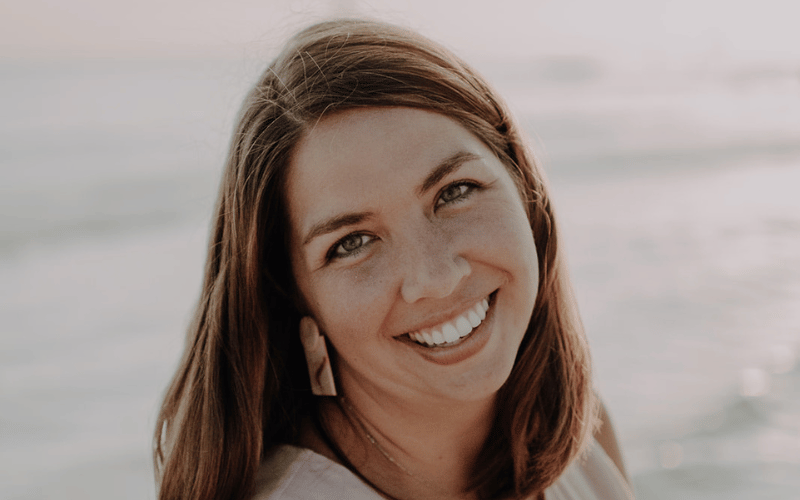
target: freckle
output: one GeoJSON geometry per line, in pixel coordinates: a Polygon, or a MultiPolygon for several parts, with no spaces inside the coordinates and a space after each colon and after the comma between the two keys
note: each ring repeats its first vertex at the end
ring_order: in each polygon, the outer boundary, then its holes
{"type": "Polygon", "coordinates": [[[364,269],[359,269],[356,273],[356,279],[359,281],[363,281],[367,279],[369,273],[364,269]]]}

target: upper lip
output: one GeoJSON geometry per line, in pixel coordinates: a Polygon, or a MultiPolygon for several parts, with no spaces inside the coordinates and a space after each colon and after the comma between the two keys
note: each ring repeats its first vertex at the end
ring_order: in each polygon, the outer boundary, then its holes
{"type": "Polygon", "coordinates": [[[459,305],[449,308],[448,311],[443,313],[439,311],[429,319],[410,328],[405,330],[399,337],[406,334],[432,328],[453,320],[462,315],[477,304],[484,299],[488,299],[492,292],[484,295],[460,302],[459,305]]]}

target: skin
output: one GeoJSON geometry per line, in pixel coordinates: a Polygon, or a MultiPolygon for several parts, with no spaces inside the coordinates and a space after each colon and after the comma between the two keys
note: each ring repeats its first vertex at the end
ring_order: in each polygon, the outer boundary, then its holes
{"type": "MultiPolygon", "coordinates": [[[[334,348],[339,387],[359,419],[396,463],[392,463],[374,446],[365,443],[363,429],[354,432],[353,415],[344,415],[337,404],[324,404],[321,410],[346,455],[370,481],[393,496],[403,498],[464,498],[470,468],[489,430],[497,390],[507,379],[532,312],[538,281],[538,267],[532,234],[519,193],[505,166],[483,143],[454,120],[435,113],[405,108],[356,109],[322,118],[297,146],[289,168],[286,191],[291,230],[290,252],[294,275],[309,314],[334,348]],[[491,305],[485,321],[459,347],[427,348],[410,341],[406,333],[451,320],[491,295],[491,305]],[[444,176],[430,178],[438,170],[444,176]]],[[[311,449],[325,450],[310,436],[311,449]]]]}
{"type": "MultiPolygon", "coordinates": [[[[455,121],[443,115],[405,108],[356,109],[323,117],[296,147],[288,172],[286,193],[290,222],[290,253],[294,275],[309,317],[333,347],[337,383],[347,402],[342,405],[324,399],[319,408],[334,440],[347,457],[370,482],[394,498],[437,499],[472,499],[466,491],[472,464],[488,435],[497,391],[507,379],[531,315],[538,282],[538,268],[533,237],[519,193],[505,166],[483,143],[455,121]],[[491,305],[485,321],[460,346],[427,348],[410,341],[406,334],[453,318],[490,295],[491,305]],[[366,440],[367,431],[377,441],[378,447],[366,440]]],[[[624,474],[619,450],[605,410],[596,436],[624,474]]],[[[313,426],[305,422],[300,444],[337,461],[313,426]]]]}

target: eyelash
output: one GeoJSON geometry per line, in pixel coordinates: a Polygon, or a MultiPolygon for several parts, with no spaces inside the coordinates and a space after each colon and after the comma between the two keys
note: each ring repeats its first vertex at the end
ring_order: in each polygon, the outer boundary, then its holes
{"type": "Polygon", "coordinates": [[[354,256],[361,252],[374,238],[374,237],[366,233],[350,233],[345,236],[332,245],[332,246],[328,251],[326,255],[326,261],[331,261],[337,259],[354,256]],[[361,246],[347,253],[342,254],[338,254],[337,251],[347,240],[358,237],[367,237],[371,239],[365,243],[362,242],[361,246]]]}
{"type": "Polygon", "coordinates": [[[446,205],[463,201],[476,191],[482,187],[481,185],[473,181],[462,181],[464,180],[454,182],[442,188],[438,195],[437,199],[436,208],[446,205]],[[444,193],[453,188],[462,187],[462,186],[467,188],[464,192],[459,194],[456,198],[448,201],[444,201],[440,206],[439,202],[444,193]]]}
{"type": "MultiPolygon", "coordinates": [[[[350,257],[357,255],[376,238],[366,233],[353,232],[348,234],[334,243],[330,248],[326,254],[326,261],[329,262],[333,260],[350,257]],[[337,253],[338,249],[347,241],[352,238],[360,238],[365,237],[370,239],[366,242],[362,242],[361,246],[347,253],[341,254],[337,253]]],[[[470,181],[456,181],[442,188],[437,195],[436,209],[446,205],[462,202],[482,186],[476,182],[470,181]],[[444,193],[453,188],[462,187],[468,188],[453,199],[439,203],[444,193]]]]}

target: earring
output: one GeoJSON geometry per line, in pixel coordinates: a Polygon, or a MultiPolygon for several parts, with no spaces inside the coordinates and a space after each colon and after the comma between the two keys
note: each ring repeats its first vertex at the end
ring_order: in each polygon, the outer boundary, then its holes
{"type": "Polygon", "coordinates": [[[312,393],[319,396],[336,396],[337,394],[330,362],[324,337],[320,333],[315,321],[309,317],[303,317],[300,322],[300,339],[304,350],[310,377],[312,393]]]}

